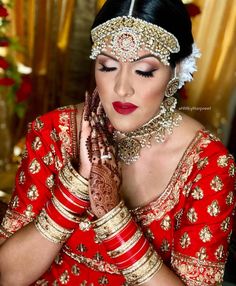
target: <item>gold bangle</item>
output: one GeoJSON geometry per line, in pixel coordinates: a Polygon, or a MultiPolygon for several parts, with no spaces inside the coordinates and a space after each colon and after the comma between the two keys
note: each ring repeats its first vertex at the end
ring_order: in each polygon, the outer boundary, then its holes
{"type": "Polygon", "coordinates": [[[42,210],[34,222],[36,229],[47,239],[54,243],[64,243],[70,236],[73,232],[75,230],[69,230],[62,227],[52,220],[47,214],[44,208],[42,210]]]}
{"type": "Polygon", "coordinates": [[[88,181],[86,180],[81,176],[79,174],[73,167],[69,161],[60,171],[58,175],[59,175],[59,179],[60,181],[66,189],[68,189],[72,194],[81,199],[88,200],[89,200],[88,187],[88,181]]]}
{"type": "Polygon", "coordinates": [[[132,285],[139,285],[149,280],[160,270],[163,263],[162,259],[161,259],[155,251],[150,247],[146,254],[139,260],[131,266],[128,268],[122,271],[122,273],[126,279],[126,281],[132,285]]]}
{"type": "Polygon", "coordinates": [[[127,208],[125,207],[123,202],[122,202],[112,210],[103,217],[92,224],[96,227],[94,227],[94,230],[100,240],[104,240],[112,237],[113,236],[128,224],[132,218],[127,208]]]}
{"type": "Polygon", "coordinates": [[[93,224],[95,227],[96,228],[100,227],[101,226],[107,222],[111,219],[125,207],[124,201],[120,201],[120,203],[114,208],[106,214],[100,218],[94,221],[93,224]]]}

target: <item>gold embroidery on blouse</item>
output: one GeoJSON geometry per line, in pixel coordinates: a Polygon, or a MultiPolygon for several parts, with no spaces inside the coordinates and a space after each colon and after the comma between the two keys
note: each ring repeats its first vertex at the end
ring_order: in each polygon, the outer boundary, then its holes
{"type": "Polygon", "coordinates": [[[147,228],[145,232],[145,236],[148,240],[148,241],[152,242],[155,238],[155,237],[152,231],[148,228],[147,228]]]}
{"type": "Polygon", "coordinates": [[[222,190],[222,189],[224,185],[222,181],[219,177],[220,176],[215,176],[212,180],[210,184],[210,185],[212,189],[213,190],[217,192],[222,190]]]}
{"type": "Polygon", "coordinates": [[[227,243],[229,244],[231,240],[232,230],[231,230],[228,235],[227,238],[227,243]]]}
{"type": "Polygon", "coordinates": [[[185,186],[184,184],[183,190],[183,194],[185,197],[189,197],[189,195],[191,191],[193,183],[192,182],[188,182],[185,186]]]}
{"type": "Polygon", "coordinates": [[[70,248],[66,245],[65,245],[62,250],[64,253],[76,261],[87,266],[87,267],[96,271],[107,272],[105,273],[116,274],[120,274],[120,273],[116,266],[112,264],[108,263],[104,261],[98,261],[94,259],[85,257],[81,254],[78,255],[78,254],[72,252],[70,248]]]}
{"type": "Polygon", "coordinates": [[[49,284],[49,282],[47,280],[43,279],[36,281],[36,285],[44,286],[48,286],[49,284]]]}
{"type": "Polygon", "coordinates": [[[66,162],[66,157],[67,157],[66,153],[69,153],[70,155],[71,149],[71,139],[69,131],[70,123],[70,117],[68,113],[64,112],[59,115],[59,127],[61,131],[59,133],[59,137],[62,142],[61,150],[64,155],[64,158],[63,158],[66,162]]]}
{"type": "Polygon", "coordinates": [[[55,142],[57,142],[59,139],[59,137],[55,128],[54,127],[50,133],[50,138],[55,142]]]}
{"type": "Polygon", "coordinates": [[[205,158],[202,158],[198,161],[197,166],[199,170],[201,170],[205,168],[209,163],[208,157],[203,157],[205,158]]]}
{"type": "Polygon", "coordinates": [[[99,282],[100,285],[108,285],[109,283],[109,281],[107,277],[105,276],[101,276],[103,277],[100,277],[98,282],[99,282]]]}
{"type": "Polygon", "coordinates": [[[56,156],[55,159],[55,166],[56,170],[58,170],[59,171],[62,167],[63,165],[58,156],[56,156]]]}
{"type": "Polygon", "coordinates": [[[36,174],[40,171],[41,167],[39,162],[35,159],[32,159],[34,160],[30,163],[29,168],[29,172],[32,174],[36,174]]]}
{"type": "Polygon", "coordinates": [[[63,260],[61,254],[60,253],[58,254],[57,255],[54,260],[54,262],[58,265],[62,265],[63,264],[63,260]]]}
{"type": "Polygon", "coordinates": [[[199,200],[203,199],[204,195],[203,190],[198,186],[196,186],[193,190],[191,194],[192,196],[195,200],[199,200]]]}
{"type": "Polygon", "coordinates": [[[13,196],[15,197],[11,200],[10,205],[12,209],[14,209],[18,207],[19,207],[19,198],[16,194],[16,196],[13,196]]]}
{"type": "Polygon", "coordinates": [[[46,186],[50,189],[52,189],[55,183],[54,181],[54,177],[55,176],[51,175],[46,179],[45,185],[46,183],[46,186]]]}
{"type": "Polygon", "coordinates": [[[229,168],[229,176],[234,177],[236,173],[236,165],[235,167],[234,163],[232,163],[229,168]]]}
{"type": "Polygon", "coordinates": [[[221,285],[223,281],[224,269],[224,263],[218,262],[217,263],[209,261],[203,261],[193,257],[187,256],[176,252],[172,253],[171,264],[176,273],[180,276],[187,286],[221,285]]]}
{"type": "Polygon", "coordinates": [[[23,158],[21,159],[26,159],[28,156],[28,151],[26,147],[26,145],[24,145],[21,157],[23,158]]]}
{"type": "Polygon", "coordinates": [[[207,207],[207,211],[211,216],[215,216],[219,215],[220,211],[220,207],[218,202],[219,201],[215,200],[211,203],[212,204],[207,207]]]}
{"type": "Polygon", "coordinates": [[[38,190],[36,186],[35,185],[31,185],[28,190],[27,195],[28,198],[33,201],[34,200],[36,200],[39,196],[38,190]]]}
{"type": "Polygon", "coordinates": [[[71,269],[71,273],[76,276],[79,276],[80,274],[80,270],[78,266],[77,265],[73,265],[71,269]]]}
{"type": "Polygon", "coordinates": [[[211,240],[212,238],[212,232],[211,234],[210,230],[208,226],[206,226],[202,228],[199,234],[200,238],[203,242],[207,242],[211,240]]]}
{"type": "Polygon", "coordinates": [[[21,171],[19,175],[19,184],[23,185],[25,183],[26,179],[24,171],[21,171]]]}
{"type": "Polygon", "coordinates": [[[192,171],[193,166],[199,161],[200,153],[202,147],[206,147],[211,141],[208,139],[203,137],[202,131],[199,131],[194,138],[189,146],[186,150],[175,171],[167,187],[161,195],[155,200],[144,207],[139,207],[131,211],[138,222],[141,222],[142,225],[147,225],[151,224],[154,220],[158,220],[162,219],[167,212],[174,208],[179,201],[180,192],[184,187],[185,183],[192,171]]]}
{"type": "Polygon", "coordinates": [[[104,259],[102,255],[98,252],[96,252],[93,258],[97,261],[100,262],[98,261],[103,261],[104,259]]]}
{"type": "Polygon", "coordinates": [[[29,218],[30,219],[34,217],[35,215],[35,213],[33,211],[33,206],[31,205],[27,205],[26,210],[24,212],[25,216],[29,218]]]}
{"type": "Polygon", "coordinates": [[[225,167],[229,166],[228,165],[228,161],[229,159],[227,155],[221,155],[223,156],[219,156],[219,158],[217,160],[217,165],[222,168],[225,167]]]}
{"type": "Polygon", "coordinates": [[[202,175],[201,174],[197,174],[197,175],[193,181],[194,182],[196,183],[197,182],[202,179],[202,175]]]}
{"type": "Polygon", "coordinates": [[[161,246],[161,251],[165,253],[170,251],[170,244],[167,239],[163,239],[161,246]]]}
{"type": "Polygon", "coordinates": [[[221,224],[221,230],[225,232],[228,231],[230,224],[230,217],[227,217],[221,224]]]}
{"type": "Polygon", "coordinates": [[[175,217],[175,230],[176,230],[180,229],[181,225],[182,218],[183,214],[183,209],[180,210],[180,211],[176,213],[174,217],[175,217]]]}
{"type": "Polygon", "coordinates": [[[84,244],[80,243],[77,247],[76,249],[80,252],[83,253],[83,252],[87,252],[87,248],[84,244]]]}
{"type": "Polygon", "coordinates": [[[68,284],[68,283],[70,279],[70,278],[69,274],[67,270],[66,270],[61,274],[59,279],[62,284],[64,285],[68,284]]]}
{"type": "Polygon", "coordinates": [[[165,216],[160,225],[162,229],[166,231],[170,229],[171,227],[171,219],[169,215],[168,215],[166,216],[165,216]]]}
{"type": "Polygon", "coordinates": [[[42,146],[42,142],[40,138],[38,136],[36,137],[35,138],[32,143],[31,146],[34,151],[38,151],[42,146]]]}
{"type": "Polygon", "coordinates": [[[54,160],[52,152],[48,152],[43,158],[43,162],[48,166],[53,164],[54,160]]]}
{"type": "Polygon", "coordinates": [[[42,121],[38,116],[35,121],[34,130],[39,131],[44,127],[44,123],[42,121]]]}
{"type": "Polygon", "coordinates": [[[2,221],[2,223],[1,225],[3,234],[5,234],[5,237],[9,237],[10,236],[18,230],[30,222],[32,219],[21,214],[13,210],[8,209],[2,221]]]}
{"type": "Polygon", "coordinates": [[[231,190],[231,192],[229,192],[226,198],[226,204],[228,205],[232,205],[234,201],[234,194],[231,190]]]}
{"type": "Polygon", "coordinates": [[[57,280],[55,280],[52,284],[52,286],[59,286],[59,284],[57,280]]]}
{"type": "Polygon", "coordinates": [[[199,260],[204,261],[208,258],[207,252],[205,247],[201,247],[199,251],[199,252],[196,253],[196,256],[199,260]]]}
{"type": "Polygon", "coordinates": [[[190,238],[187,232],[185,232],[180,239],[180,243],[181,247],[185,249],[186,248],[189,246],[190,246],[191,242],[190,238]]]}
{"type": "Polygon", "coordinates": [[[198,216],[196,210],[195,212],[195,208],[190,208],[188,212],[187,211],[187,216],[188,220],[192,223],[194,223],[198,220],[198,216]]]}
{"type": "Polygon", "coordinates": [[[225,256],[224,249],[223,245],[220,245],[217,249],[214,254],[217,260],[222,260],[225,256]]]}

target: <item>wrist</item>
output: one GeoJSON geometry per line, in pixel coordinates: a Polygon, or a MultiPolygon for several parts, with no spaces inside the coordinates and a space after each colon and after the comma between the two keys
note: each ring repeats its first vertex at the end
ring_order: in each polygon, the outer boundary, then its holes
{"type": "Polygon", "coordinates": [[[124,202],[121,201],[116,207],[104,216],[93,223],[95,232],[98,238],[103,242],[108,254],[113,260],[117,267],[126,279],[127,283],[134,285],[139,285],[148,281],[159,271],[162,265],[162,260],[147,240],[133,219],[127,208],[125,207],[124,202]]]}
{"type": "Polygon", "coordinates": [[[79,216],[85,212],[89,205],[88,189],[88,185],[87,181],[83,178],[75,171],[70,163],[69,163],[63,167],[58,174],[57,187],[53,192],[51,200],[46,203],[45,207],[38,216],[35,221],[35,225],[38,231],[46,238],[52,242],[57,243],[64,243],[70,236],[73,232],[79,222],[79,216]]]}

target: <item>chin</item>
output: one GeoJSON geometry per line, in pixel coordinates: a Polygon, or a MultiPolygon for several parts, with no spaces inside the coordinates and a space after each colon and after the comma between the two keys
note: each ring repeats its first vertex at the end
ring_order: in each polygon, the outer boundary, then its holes
{"type": "Polygon", "coordinates": [[[115,119],[110,120],[110,121],[112,125],[115,129],[116,130],[122,132],[130,132],[135,130],[141,126],[142,126],[142,124],[138,125],[137,122],[130,122],[131,120],[130,121],[127,117],[127,119],[121,120],[113,120],[115,119]]]}

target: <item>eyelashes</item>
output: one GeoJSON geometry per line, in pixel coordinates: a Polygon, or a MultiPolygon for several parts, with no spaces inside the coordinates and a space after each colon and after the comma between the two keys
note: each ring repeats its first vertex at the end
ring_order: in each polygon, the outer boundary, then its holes
{"type": "Polygon", "coordinates": [[[145,72],[140,70],[136,70],[135,72],[139,75],[143,77],[148,78],[154,77],[154,72],[157,70],[155,69],[150,71],[145,72]]]}
{"type": "MultiPolygon", "coordinates": [[[[137,70],[134,72],[140,76],[144,77],[145,78],[150,78],[154,77],[154,72],[158,69],[152,69],[154,70],[146,71],[137,70]]],[[[103,64],[99,64],[103,67],[99,68],[99,71],[104,72],[111,72],[116,70],[118,68],[114,67],[108,67],[103,64]]]]}
{"type": "Polygon", "coordinates": [[[98,70],[104,72],[111,72],[116,70],[116,67],[106,67],[105,65],[101,64],[102,67],[98,70]]]}

